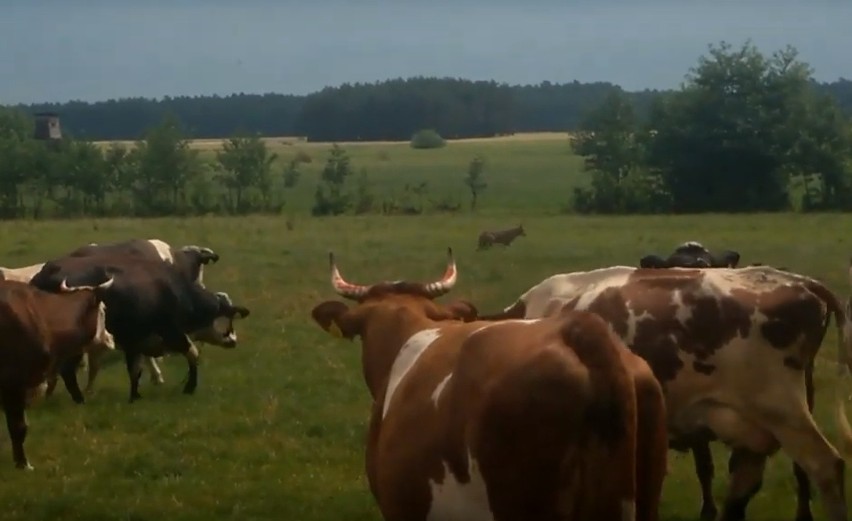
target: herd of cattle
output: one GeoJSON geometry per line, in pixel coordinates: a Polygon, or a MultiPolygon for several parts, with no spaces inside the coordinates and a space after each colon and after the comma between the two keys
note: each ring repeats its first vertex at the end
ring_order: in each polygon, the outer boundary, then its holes
{"type": "MultiPolygon", "coordinates": [[[[643,256],[638,267],[620,266],[554,275],[534,285],[503,311],[484,315],[470,301],[436,302],[453,288],[459,274],[450,248],[446,273],[434,283],[396,281],[362,285],[345,281],[330,254],[332,289],[354,304],[329,299],[312,308],[312,319],[335,337],[361,340],[363,374],[373,401],[366,445],[366,470],[370,488],[385,519],[474,520],[657,520],[669,448],[692,452],[703,497],[700,519],[744,520],[747,504],[760,489],[767,458],[781,448],[792,457],[797,489],[797,521],[811,519],[811,483],[815,484],[830,521],[847,520],[843,458],[814,422],[814,360],[833,317],[838,333],[837,367],[842,375],[852,369],[852,331],[848,307],[817,279],[764,265],[739,266],[739,252],[712,253],[698,243],[688,242],[667,257],[643,256]],[[708,444],[717,439],[730,446],[730,486],[720,513],[712,497],[713,464],[708,444]]],[[[234,320],[248,316],[249,309],[235,304],[227,293],[208,290],[203,283],[203,267],[220,259],[213,250],[197,246],[173,247],[162,241],[135,239],[112,244],[89,244],[44,263],[17,269],[0,269],[0,392],[16,466],[31,469],[23,448],[27,430],[25,407],[38,391],[50,394],[60,376],[75,403],[85,401],[76,379],[77,369],[87,359],[90,391],[102,353],[117,348],[125,354],[132,403],[137,398],[142,359],[146,360],[154,382],[163,382],[156,359],[167,353],[182,353],[189,365],[186,394],[196,389],[198,352],[193,341],[235,348],[234,320]]],[[[838,387],[835,397],[841,448],[852,446],[852,432],[845,414],[845,393],[838,387]]]]}
{"type": "Polygon", "coordinates": [[[130,402],[140,398],[138,389],[142,358],[146,357],[153,381],[162,383],[163,378],[156,359],[167,353],[178,353],[186,357],[190,371],[183,392],[193,393],[197,385],[198,350],[192,340],[232,348],[238,343],[233,320],[249,316],[249,310],[234,303],[226,292],[211,292],[203,285],[203,266],[220,259],[211,249],[196,246],[172,247],[163,241],[134,239],[110,244],[89,244],[47,262],[21,268],[0,270],[0,392],[16,467],[32,469],[23,449],[27,433],[26,406],[42,393],[50,395],[60,376],[75,403],[84,403],[84,397],[76,379],[77,369],[86,358],[88,365],[87,391],[91,390],[98,368],[98,359],[106,351],[118,348],[124,352],[130,384],[130,402]]]}
{"type": "MultiPolygon", "coordinates": [[[[466,299],[443,304],[434,300],[454,288],[458,274],[451,248],[445,275],[431,283],[399,281],[361,285],[345,281],[330,255],[332,289],[355,304],[332,299],[312,308],[313,320],[330,335],[351,340],[360,336],[364,377],[373,401],[366,445],[366,471],[370,488],[384,519],[453,520],[657,520],[669,448],[692,452],[703,495],[700,519],[743,520],[750,500],[760,490],[767,458],[782,448],[792,458],[797,490],[796,521],[811,520],[811,482],[818,490],[828,520],[847,520],[843,457],[818,428],[812,416],[814,401],[813,363],[833,316],[838,333],[837,367],[841,375],[852,369],[852,330],[847,319],[850,309],[818,279],[759,264],[739,268],[739,252],[712,253],[698,243],[688,242],[667,257],[645,256],[638,267],[622,266],[554,275],[534,285],[503,311],[483,315],[466,299]],[[713,464],[708,444],[717,439],[730,446],[730,486],[720,513],[712,497],[713,464]]],[[[852,442],[839,380],[836,391],[836,416],[844,454],[852,442]]]]}

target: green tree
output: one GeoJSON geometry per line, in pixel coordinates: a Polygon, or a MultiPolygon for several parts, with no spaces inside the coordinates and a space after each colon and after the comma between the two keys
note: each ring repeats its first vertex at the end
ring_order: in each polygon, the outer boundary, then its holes
{"type": "Polygon", "coordinates": [[[347,212],[352,204],[351,196],[345,189],[346,180],[351,176],[353,172],[347,152],[336,144],[333,144],[325,165],[320,175],[320,182],[317,186],[315,193],[315,203],[312,209],[312,214],[316,216],[325,215],[338,215],[347,212]]]}
{"type": "Polygon", "coordinates": [[[216,156],[223,170],[222,182],[232,196],[232,203],[231,210],[236,213],[245,213],[250,207],[246,205],[243,197],[247,189],[254,188],[260,191],[264,209],[269,209],[273,191],[272,180],[272,165],[277,158],[277,154],[270,153],[265,142],[257,136],[246,137],[238,136],[230,139],[226,142],[216,156]]]}
{"type": "Polygon", "coordinates": [[[196,151],[191,149],[187,140],[180,129],[177,120],[172,116],[167,116],[160,123],[147,132],[144,141],[138,142],[129,159],[137,163],[132,189],[134,203],[137,213],[144,215],[171,215],[180,213],[186,196],[185,188],[191,179],[201,171],[201,165],[196,151]]]}
{"type": "Polygon", "coordinates": [[[488,185],[484,179],[485,161],[483,157],[476,155],[469,164],[466,175],[463,181],[470,191],[471,199],[470,203],[471,211],[475,211],[476,209],[479,197],[486,189],[488,185]]]}
{"type": "Polygon", "coordinates": [[[584,169],[591,174],[591,186],[574,189],[573,205],[575,210],[585,213],[595,212],[606,213],[640,213],[660,211],[668,207],[668,197],[659,178],[648,171],[643,165],[645,136],[639,129],[633,106],[625,94],[619,90],[613,90],[600,105],[587,114],[580,125],[580,129],[571,142],[572,151],[584,158],[584,169]]]}
{"type": "Polygon", "coordinates": [[[822,119],[828,109],[815,99],[808,65],[798,60],[796,50],[790,46],[765,58],[749,41],[737,50],[723,42],[717,46],[710,46],[709,56],[702,56],[681,90],[661,99],[651,111],[650,127],[654,132],[648,151],[648,164],[661,174],[672,196],[675,211],[774,211],[788,209],[791,204],[789,189],[791,176],[817,172],[833,190],[845,190],[847,144],[816,145],[837,136],[838,128],[827,128],[822,119]]]}

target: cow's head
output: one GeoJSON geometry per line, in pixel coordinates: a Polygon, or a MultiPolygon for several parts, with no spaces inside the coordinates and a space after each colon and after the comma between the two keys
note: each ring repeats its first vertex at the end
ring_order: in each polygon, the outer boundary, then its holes
{"type": "Polygon", "coordinates": [[[517,229],[520,236],[526,236],[525,230],[522,223],[519,223],[517,229]]]}
{"type": "Polygon", "coordinates": [[[106,327],[106,306],[104,302],[107,292],[114,283],[114,277],[110,276],[106,281],[97,285],[89,286],[79,285],[71,287],[67,286],[67,278],[61,281],[59,287],[59,294],[78,294],[83,291],[88,297],[83,304],[83,310],[79,324],[92,334],[92,339],[88,348],[115,350],[115,342],[113,336],[106,327]]]}
{"type": "Polygon", "coordinates": [[[468,301],[459,300],[447,305],[438,304],[434,299],[449,292],[457,282],[457,270],[451,248],[448,248],[448,262],[444,275],[437,281],[425,283],[403,281],[383,282],[368,286],[350,283],[343,279],[336,265],[333,253],[329,254],[332,286],[337,293],[343,297],[356,302],[351,308],[343,302],[336,300],[324,301],[312,309],[312,317],[321,328],[333,335],[349,339],[364,335],[369,320],[376,319],[381,323],[383,318],[393,321],[407,313],[411,316],[418,316],[437,321],[446,320],[475,320],[477,313],[476,308],[468,301]]]}
{"type": "Polygon", "coordinates": [[[203,267],[211,262],[216,263],[220,259],[219,255],[209,248],[192,245],[182,246],[180,250],[189,262],[189,267],[193,281],[204,287],[203,280],[203,267]]]}
{"type": "Polygon", "coordinates": [[[668,267],[667,261],[660,256],[654,254],[650,254],[641,258],[639,264],[640,268],[654,268],[659,269],[668,267]]]}
{"type": "Polygon", "coordinates": [[[234,326],[234,321],[249,316],[250,312],[248,308],[234,304],[230,296],[224,292],[219,292],[215,294],[217,302],[217,309],[216,316],[208,327],[200,330],[196,331],[191,335],[192,339],[226,348],[234,348],[237,344],[237,336],[234,326]]]}
{"type": "Polygon", "coordinates": [[[740,255],[737,251],[729,250],[725,250],[718,255],[714,257],[713,267],[718,267],[735,268],[738,266],[740,259],[740,255]]]}

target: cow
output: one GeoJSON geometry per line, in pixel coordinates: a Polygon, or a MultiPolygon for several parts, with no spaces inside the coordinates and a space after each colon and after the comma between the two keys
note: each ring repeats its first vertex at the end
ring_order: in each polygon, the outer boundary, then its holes
{"type": "MultiPolygon", "coordinates": [[[[235,304],[226,292],[213,293],[161,261],[139,257],[101,255],[97,257],[68,257],[48,262],[29,283],[46,291],[55,291],[61,281],[67,280],[69,286],[98,284],[110,276],[116,281],[105,294],[107,326],[114,336],[117,347],[124,352],[130,384],[130,403],[141,398],[138,388],[141,356],[158,357],[168,353],[177,353],[186,357],[188,364],[188,377],[183,393],[192,394],[197,386],[197,367],[199,352],[192,339],[228,348],[235,348],[238,343],[233,321],[249,316],[249,309],[235,304]]],[[[64,371],[62,376],[67,388],[78,388],[74,371],[64,371]]],[[[80,394],[71,393],[76,403],[82,403],[80,394]]]]}
{"type": "MultiPolygon", "coordinates": [[[[173,266],[185,276],[203,286],[203,270],[205,265],[218,262],[220,256],[211,249],[194,245],[183,246],[179,248],[170,245],[164,241],[157,239],[131,239],[125,241],[103,244],[93,243],[77,248],[66,255],[70,257],[91,257],[104,256],[138,256],[151,259],[158,259],[173,266]]],[[[87,376],[86,393],[91,392],[94,381],[100,369],[100,358],[106,352],[94,350],[86,354],[83,360],[88,369],[87,376]]],[[[164,383],[164,377],[155,357],[142,356],[149,370],[151,381],[158,385],[164,383]]],[[[47,395],[51,394],[56,383],[55,376],[49,383],[47,395]]]]}
{"type": "Polygon", "coordinates": [[[700,243],[693,241],[688,241],[675,248],[674,252],[666,258],[653,254],[642,257],[639,264],[640,268],[673,268],[677,267],[690,268],[736,268],[740,260],[740,254],[732,250],[725,250],[717,254],[712,253],[700,243]]]}
{"type": "Polygon", "coordinates": [[[17,469],[33,470],[23,449],[28,429],[25,410],[37,398],[37,394],[44,389],[44,381],[52,367],[78,355],[94,343],[114,349],[114,340],[105,325],[105,309],[102,299],[114,280],[110,279],[95,287],[81,287],[70,289],[62,282],[58,293],[45,292],[20,281],[0,280],[0,396],[11,442],[13,459],[17,469]]]}
{"type": "Polygon", "coordinates": [[[508,247],[518,236],[526,236],[522,223],[517,226],[509,229],[494,231],[485,231],[481,232],[478,238],[478,245],[477,250],[480,250],[489,248],[494,244],[501,244],[508,247]]]}
{"type": "Polygon", "coordinates": [[[665,403],[662,390],[646,362],[631,353],[594,313],[572,311],[542,319],[501,323],[470,322],[477,309],[465,300],[443,305],[433,300],[451,290],[458,276],[450,248],[447,269],[442,279],[428,284],[400,281],[363,286],[344,281],[330,253],[331,283],[338,294],[357,303],[351,308],[338,299],[321,302],[312,309],[312,318],[324,330],[337,337],[361,339],[363,372],[373,402],[366,445],[366,472],[371,491],[385,520],[499,520],[556,519],[656,520],[667,458],[665,403]]]}
{"type": "MultiPolygon", "coordinates": [[[[647,360],[666,391],[671,447],[677,450],[705,447],[708,441],[720,439],[733,448],[729,464],[731,485],[721,519],[728,520],[743,519],[749,500],[760,488],[766,458],[782,447],[794,460],[798,489],[797,520],[811,519],[809,477],[815,479],[831,521],[847,519],[843,482],[844,461],[819,431],[811,415],[813,397],[812,366],[832,314],[835,318],[839,341],[838,364],[845,370],[850,364],[850,338],[844,309],[831,291],[815,279],[765,266],[706,270],[688,269],[647,269],[619,266],[588,271],[553,275],[534,286],[500,313],[479,317],[486,320],[529,319],[546,316],[562,308],[591,311],[599,314],[635,353],[647,360]]],[[[701,519],[713,519],[717,512],[709,490],[704,491],[701,519]]],[[[838,417],[844,442],[849,443],[852,438],[841,400],[838,417]]]]}

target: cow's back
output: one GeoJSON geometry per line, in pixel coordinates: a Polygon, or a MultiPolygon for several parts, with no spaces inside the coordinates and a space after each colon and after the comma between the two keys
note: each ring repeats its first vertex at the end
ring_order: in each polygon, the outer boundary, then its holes
{"type": "MultiPolygon", "coordinates": [[[[430,375],[434,413],[426,415],[407,408],[390,409],[380,444],[388,466],[401,465],[392,473],[383,470],[386,484],[405,475],[405,465],[418,465],[429,471],[429,511],[436,515],[459,515],[471,519],[514,519],[563,517],[581,519],[622,519],[622,509],[633,510],[635,491],[636,437],[636,400],[631,377],[622,357],[628,351],[610,334],[602,320],[588,313],[573,313],[568,317],[554,317],[540,321],[480,322],[454,326],[458,357],[448,373],[430,375]],[[392,432],[401,438],[408,428],[408,447],[400,448],[401,440],[390,438],[392,432]],[[433,441],[427,439],[428,425],[438,425],[433,441]],[[399,425],[403,417],[408,426],[399,425]]],[[[413,388],[413,381],[396,389],[398,404],[413,388]]],[[[419,369],[425,372],[430,362],[426,357],[419,369]]],[[[413,402],[410,394],[405,406],[413,402]]],[[[428,386],[419,391],[424,396],[428,386]]]]}

